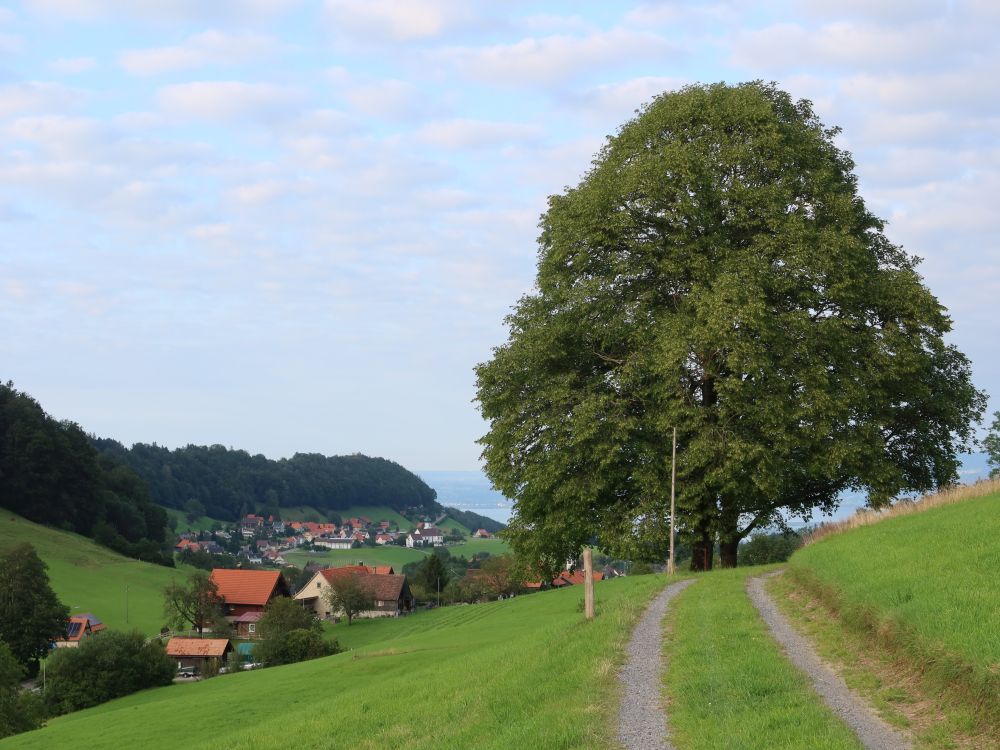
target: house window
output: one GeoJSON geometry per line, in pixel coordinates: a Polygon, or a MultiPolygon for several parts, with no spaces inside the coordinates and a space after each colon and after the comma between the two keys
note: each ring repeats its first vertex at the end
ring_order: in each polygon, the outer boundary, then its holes
{"type": "Polygon", "coordinates": [[[248,626],[248,632],[251,633],[255,633],[255,623],[250,623],[248,626]]]}
{"type": "Polygon", "coordinates": [[[384,604],[385,603],[381,600],[378,600],[377,602],[377,606],[383,606],[384,604]]]}

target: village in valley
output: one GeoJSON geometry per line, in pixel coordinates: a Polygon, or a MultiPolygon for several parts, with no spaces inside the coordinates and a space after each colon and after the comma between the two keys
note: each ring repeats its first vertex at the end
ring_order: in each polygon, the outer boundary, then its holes
{"type": "MultiPolygon", "coordinates": [[[[258,626],[274,600],[288,598],[318,622],[334,625],[344,620],[410,616],[419,610],[442,606],[440,584],[435,595],[418,602],[406,574],[391,565],[366,565],[362,560],[325,567],[322,562],[310,562],[299,568],[284,557],[290,552],[321,556],[330,550],[363,550],[391,546],[426,552],[425,561],[448,553],[442,551],[470,540],[502,543],[487,528],[478,528],[469,536],[456,527],[445,530],[435,525],[447,517],[414,521],[412,528],[402,530],[396,522],[359,515],[339,522],[285,521],[274,515],[247,514],[236,524],[213,523],[213,529],[180,532],[174,550],[178,564],[206,567],[206,561],[213,563],[208,579],[221,604],[224,622],[208,622],[201,632],[165,629],[157,637],[177,666],[177,682],[203,678],[238,668],[244,670],[267,666],[255,658],[255,647],[264,635],[258,626]],[[354,584],[361,592],[349,611],[332,595],[338,584],[354,584]]],[[[464,592],[463,601],[447,596],[444,604],[469,604],[545,590],[584,585],[585,577],[576,560],[567,561],[567,568],[550,579],[526,581],[510,570],[511,556],[475,552],[469,566],[453,584],[464,592]],[[491,558],[495,564],[491,570],[481,564],[491,558]]],[[[65,637],[54,642],[53,648],[74,648],[106,627],[93,612],[71,616],[65,637]]],[[[610,564],[592,574],[595,582],[625,574],[620,568],[610,564]]],[[[417,586],[417,593],[433,594],[417,586]]]]}

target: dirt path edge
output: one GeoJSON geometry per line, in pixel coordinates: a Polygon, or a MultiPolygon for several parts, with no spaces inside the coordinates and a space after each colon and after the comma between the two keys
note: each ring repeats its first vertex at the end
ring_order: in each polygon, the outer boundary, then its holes
{"type": "Polygon", "coordinates": [[[620,706],[618,739],[627,750],[674,750],[668,739],[667,719],[662,700],[662,677],[664,666],[662,651],[662,623],[669,601],[693,582],[694,578],[667,585],[653,600],[635,628],[626,650],[628,660],[618,676],[624,688],[620,706]]]}
{"type": "Polygon", "coordinates": [[[912,744],[909,738],[883,721],[874,711],[865,700],[850,690],[842,678],[821,660],[810,642],[798,633],[777,607],[763,586],[767,579],[782,574],[782,569],[758,577],[748,578],[746,586],[749,597],[765,622],[773,638],[779,643],[788,659],[807,676],[815,690],[830,709],[850,727],[867,750],[910,750],[912,744]]]}

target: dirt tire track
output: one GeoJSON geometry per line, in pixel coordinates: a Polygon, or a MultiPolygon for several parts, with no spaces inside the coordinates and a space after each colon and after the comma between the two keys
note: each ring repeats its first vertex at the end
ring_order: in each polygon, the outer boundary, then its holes
{"type": "Polygon", "coordinates": [[[850,690],[842,678],[822,661],[810,643],[795,630],[776,606],[764,587],[765,580],[784,572],[780,570],[747,580],[747,593],[768,627],[773,638],[779,643],[788,659],[807,676],[815,690],[831,710],[846,723],[868,750],[909,750],[913,745],[907,736],[890,726],[879,717],[865,700],[850,690]]]}
{"type": "Polygon", "coordinates": [[[669,743],[666,714],[663,708],[662,691],[663,658],[662,653],[662,623],[669,601],[695,580],[690,579],[668,585],[652,602],[635,628],[627,648],[628,659],[619,676],[624,689],[620,706],[618,739],[627,750],[673,750],[673,746],[669,743]]]}

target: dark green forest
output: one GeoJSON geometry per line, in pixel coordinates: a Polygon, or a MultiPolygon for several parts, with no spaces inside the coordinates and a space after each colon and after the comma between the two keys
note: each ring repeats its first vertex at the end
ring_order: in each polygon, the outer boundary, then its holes
{"type": "Polygon", "coordinates": [[[323,511],[339,511],[355,505],[378,505],[401,511],[416,509],[429,514],[441,512],[442,508],[436,501],[436,492],[416,476],[395,462],[361,455],[327,457],[319,454],[295,454],[292,458],[274,460],[221,446],[188,446],[172,450],[161,446],[137,443],[130,450],[115,440],[94,438],[93,445],[104,455],[123,462],[148,484],[152,499],[165,507],[183,509],[193,499],[202,505],[207,516],[233,522],[246,514],[259,511],[279,515],[281,507],[308,505],[323,511]]]}
{"type": "Polygon", "coordinates": [[[0,385],[0,505],[35,522],[70,530],[92,538],[102,544],[132,557],[168,565],[174,564],[167,539],[167,513],[153,502],[146,484],[112,454],[96,451],[86,433],[75,422],[55,420],[30,396],[15,389],[12,381],[0,385]]]}
{"type": "Polygon", "coordinates": [[[491,533],[495,534],[506,528],[505,524],[495,520],[471,511],[464,511],[450,507],[446,509],[449,517],[469,528],[474,533],[477,529],[482,528],[491,533]]]}

